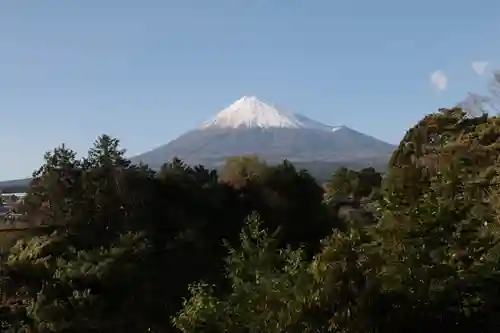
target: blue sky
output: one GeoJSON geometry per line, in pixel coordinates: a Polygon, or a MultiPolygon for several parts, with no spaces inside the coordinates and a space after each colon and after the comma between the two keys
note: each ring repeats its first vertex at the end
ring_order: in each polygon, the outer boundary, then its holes
{"type": "Polygon", "coordinates": [[[470,67],[473,61],[488,61],[491,69],[499,60],[500,0],[442,0],[437,1],[365,0],[336,1],[330,0],[181,0],[149,0],[21,1],[8,0],[0,2],[0,141],[3,147],[0,168],[0,180],[27,176],[41,164],[43,153],[64,142],[78,152],[85,152],[99,134],[106,133],[118,137],[131,156],[165,143],[202,122],[243,95],[253,95],[331,125],[343,124],[392,143],[397,143],[407,129],[424,115],[461,100],[469,90],[479,92],[485,88],[487,73],[479,75],[470,67]],[[439,70],[447,77],[441,89],[431,83],[431,75],[439,70]]]}

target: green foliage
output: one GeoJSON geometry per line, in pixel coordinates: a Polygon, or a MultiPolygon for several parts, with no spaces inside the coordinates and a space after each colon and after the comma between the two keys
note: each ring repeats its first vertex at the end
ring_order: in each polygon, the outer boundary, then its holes
{"type": "Polygon", "coordinates": [[[288,160],[278,165],[267,167],[258,178],[249,181],[242,191],[246,196],[245,201],[250,207],[250,211],[259,211],[267,229],[274,231],[281,229],[279,236],[281,246],[290,245],[295,248],[302,245],[307,245],[306,251],[317,248],[320,240],[338,225],[336,219],[327,220],[326,208],[322,203],[324,191],[305,170],[297,170],[288,160]]]}
{"type": "MultiPolygon", "coordinates": [[[[117,140],[104,135],[97,139],[87,156],[79,160],[74,152],[64,145],[45,155],[45,164],[36,171],[23,207],[31,226],[47,226],[39,231],[43,234],[25,241],[21,241],[11,249],[2,263],[0,288],[2,303],[1,320],[4,330],[10,332],[98,332],[109,331],[132,332],[164,332],[173,330],[170,318],[182,307],[182,298],[188,294],[188,286],[199,280],[224,287],[224,259],[228,252],[222,241],[238,246],[238,235],[247,215],[254,209],[274,220],[265,226],[270,232],[282,227],[288,231],[293,224],[279,223],[278,217],[293,208],[298,213],[319,221],[322,191],[310,176],[288,164],[272,170],[261,169],[262,178],[255,178],[239,187],[220,181],[216,172],[199,166],[189,167],[177,159],[165,164],[158,173],[142,165],[134,166],[126,160],[117,140]],[[262,201],[260,194],[272,191],[273,202],[262,201]],[[300,196],[301,192],[315,194],[308,202],[300,196]]],[[[280,247],[290,243],[317,243],[326,234],[315,232],[315,239],[290,233],[281,240],[280,247]]]]}
{"type": "MultiPolygon", "coordinates": [[[[261,318],[280,318],[280,307],[266,308],[265,314],[254,317],[255,311],[242,311],[229,317],[248,318],[234,326],[227,326],[226,314],[245,303],[246,297],[239,301],[232,299],[238,292],[237,284],[233,283],[233,293],[218,295],[213,291],[195,291],[178,318],[192,326],[181,326],[186,331],[212,327],[213,332],[232,331],[251,331],[254,324],[259,326],[255,330],[282,332],[308,331],[335,332],[440,332],[449,330],[494,332],[499,323],[496,314],[500,298],[498,206],[499,202],[497,162],[498,158],[498,118],[492,117],[469,118],[455,108],[428,116],[411,131],[394,155],[388,177],[383,182],[380,217],[377,224],[367,227],[352,225],[342,232],[336,231],[324,240],[319,254],[309,261],[302,258],[301,267],[303,279],[298,293],[288,297],[290,304],[297,304],[294,297],[301,295],[300,290],[307,290],[312,297],[299,303],[298,316],[289,318],[300,318],[300,328],[267,322],[261,318]],[[191,300],[204,298],[218,305],[200,317],[193,311],[191,300]]],[[[363,187],[355,172],[340,169],[332,178],[326,189],[340,198],[356,199],[367,195],[369,186],[363,187]]],[[[267,283],[247,277],[245,281],[246,290],[256,290],[267,283]]],[[[248,260],[244,263],[250,271],[259,271],[253,261],[248,260]]],[[[264,250],[270,258],[274,252],[264,250]]],[[[269,292],[263,299],[274,294],[269,292]]]]}
{"type": "Polygon", "coordinates": [[[304,287],[310,286],[313,278],[307,269],[307,262],[303,260],[303,250],[280,249],[275,238],[262,229],[259,218],[255,215],[249,218],[248,223],[243,229],[241,235],[241,247],[237,249],[229,247],[229,255],[226,261],[227,277],[231,289],[221,297],[217,297],[216,287],[201,283],[195,284],[190,287],[190,298],[185,301],[183,309],[174,320],[175,325],[183,332],[285,332],[301,326],[302,312],[311,299],[311,291],[304,287]]]}
{"type": "Polygon", "coordinates": [[[499,325],[500,287],[500,118],[484,115],[474,118],[456,107],[427,116],[408,132],[395,152],[384,178],[371,167],[357,171],[341,169],[334,173],[323,189],[306,171],[298,169],[287,161],[271,167],[254,157],[231,158],[222,174],[173,159],[156,172],[143,165],[130,165],[116,140],[105,135],[97,139],[86,158],[80,159],[64,145],[45,155],[45,164],[36,172],[24,204],[29,226],[46,225],[31,237],[22,239],[0,257],[0,325],[2,332],[16,333],[83,332],[268,332],[275,333],[330,332],[360,333],[373,332],[497,332],[499,325]],[[346,206],[357,214],[341,215],[346,206]]]}
{"type": "Polygon", "coordinates": [[[360,203],[361,200],[366,199],[373,199],[379,194],[382,180],[382,176],[372,167],[362,169],[359,171],[350,170],[345,168],[341,168],[336,171],[325,185],[326,190],[325,195],[327,202],[334,203],[350,201],[354,203],[360,203]]]}
{"type": "Polygon", "coordinates": [[[221,181],[229,183],[237,187],[243,186],[247,184],[247,182],[260,176],[265,169],[266,171],[266,163],[260,160],[257,156],[251,155],[245,156],[236,156],[228,157],[224,166],[220,173],[220,177],[221,181]]]}

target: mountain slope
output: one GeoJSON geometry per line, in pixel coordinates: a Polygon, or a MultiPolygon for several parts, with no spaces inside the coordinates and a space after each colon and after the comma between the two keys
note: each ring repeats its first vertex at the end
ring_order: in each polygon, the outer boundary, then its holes
{"type": "Polygon", "coordinates": [[[0,181],[0,190],[5,193],[11,193],[24,192],[29,185],[31,181],[31,178],[25,178],[23,179],[10,180],[4,181],[0,181]]]}
{"type": "Polygon", "coordinates": [[[134,162],[141,161],[155,168],[174,157],[178,157],[189,164],[205,164],[212,165],[217,164],[227,156],[255,154],[269,161],[279,161],[286,159],[292,161],[335,161],[365,159],[390,154],[395,150],[393,146],[343,126],[335,132],[327,132],[319,130],[282,129],[278,128],[272,129],[216,129],[191,131],[165,145],[133,158],[134,162]]]}
{"type": "Polygon", "coordinates": [[[221,111],[211,120],[205,123],[199,128],[188,132],[167,144],[133,158],[133,162],[142,162],[156,168],[174,157],[178,157],[189,164],[203,164],[209,166],[220,165],[227,156],[255,154],[270,162],[278,162],[286,158],[293,162],[334,161],[352,161],[375,158],[387,158],[394,151],[394,146],[344,126],[332,127],[310,119],[302,115],[279,110],[259,100],[255,97],[243,97],[221,111]]]}

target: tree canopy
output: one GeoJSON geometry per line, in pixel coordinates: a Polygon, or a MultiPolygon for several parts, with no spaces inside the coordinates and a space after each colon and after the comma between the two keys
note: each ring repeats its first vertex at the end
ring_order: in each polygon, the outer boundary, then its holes
{"type": "Polygon", "coordinates": [[[63,144],[45,155],[45,162],[35,173],[22,208],[34,232],[26,233],[0,257],[0,331],[11,333],[94,332],[274,332],[278,333],[313,332],[434,332],[453,331],[497,332],[500,303],[500,177],[499,172],[500,118],[484,114],[474,117],[458,107],[428,115],[409,130],[389,161],[387,173],[382,176],[372,168],[334,170],[327,184],[320,184],[307,172],[286,161],[272,166],[253,156],[232,157],[220,173],[201,166],[188,166],[178,159],[167,161],[159,171],[129,163],[119,141],[106,135],[99,137],[84,158],[78,159],[75,152],[63,144]],[[360,214],[341,214],[344,206],[360,214]]]}

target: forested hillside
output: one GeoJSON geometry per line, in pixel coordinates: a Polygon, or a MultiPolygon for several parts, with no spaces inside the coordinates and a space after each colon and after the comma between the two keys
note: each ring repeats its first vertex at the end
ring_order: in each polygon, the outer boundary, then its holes
{"type": "Polygon", "coordinates": [[[499,190],[500,118],[485,115],[471,118],[460,109],[445,109],[427,116],[408,131],[393,156],[383,177],[370,167],[360,170],[338,169],[323,187],[308,173],[287,162],[272,167],[253,157],[234,157],[218,172],[200,167],[188,167],[179,160],[170,161],[157,172],[126,160],[117,140],[104,135],[97,140],[85,159],[77,160],[74,152],[64,145],[47,154],[32,183],[22,208],[33,225],[45,226],[41,235],[22,239],[1,257],[0,300],[1,332],[123,332],[208,332],[288,333],[303,332],[397,333],[402,332],[497,332],[500,325],[500,195],[499,190]]]}

